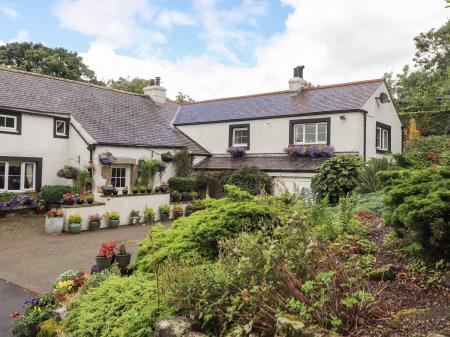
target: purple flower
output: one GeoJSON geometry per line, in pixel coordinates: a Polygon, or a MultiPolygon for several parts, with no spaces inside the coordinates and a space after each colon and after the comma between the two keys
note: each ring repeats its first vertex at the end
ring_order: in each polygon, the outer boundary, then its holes
{"type": "Polygon", "coordinates": [[[245,155],[245,148],[241,147],[234,146],[230,146],[226,151],[232,155],[234,157],[240,157],[244,155],[245,155]]]}

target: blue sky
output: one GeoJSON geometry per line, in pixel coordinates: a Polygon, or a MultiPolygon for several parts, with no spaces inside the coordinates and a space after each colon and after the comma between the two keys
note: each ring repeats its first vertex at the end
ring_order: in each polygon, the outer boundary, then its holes
{"type": "Polygon", "coordinates": [[[441,25],[448,19],[449,10],[444,9],[444,0],[380,0],[376,1],[344,0],[186,0],[173,1],[152,0],[0,0],[0,44],[16,41],[41,42],[52,47],[64,47],[78,52],[100,79],[116,78],[120,76],[149,78],[161,76],[170,96],[174,97],[178,91],[186,92],[196,99],[212,98],[285,89],[293,67],[305,64],[305,78],[315,84],[324,84],[381,77],[387,71],[399,72],[403,65],[411,61],[414,51],[413,37],[422,32],[441,25]]]}

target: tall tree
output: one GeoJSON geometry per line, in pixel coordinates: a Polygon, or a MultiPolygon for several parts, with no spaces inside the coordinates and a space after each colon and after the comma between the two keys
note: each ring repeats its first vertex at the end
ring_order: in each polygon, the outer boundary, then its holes
{"type": "Polygon", "coordinates": [[[422,33],[414,39],[416,47],[416,52],[413,59],[414,63],[414,67],[412,70],[409,66],[405,66],[402,73],[397,75],[395,80],[391,73],[387,77],[387,82],[391,87],[392,91],[400,109],[404,111],[415,111],[446,110],[450,109],[450,19],[443,26],[438,29],[432,29],[426,33],[422,33]]]}
{"type": "Polygon", "coordinates": [[[126,78],[121,77],[117,80],[112,80],[112,79],[107,81],[107,86],[113,89],[137,93],[139,94],[143,94],[143,88],[147,86],[155,84],[153,79],[149,80],[138,78],[134,78],[130,80],[126,78]]]}
{"type": "Polygon", "coordinates": [[[88,82],[93,83],[98,83],[94,71],[90,70],[83,62],[82,58],[75,52],[68,51],[64,48],[49,48],[40,43],[22,42],[20,43],[16,42],[0,46],[0,65],[11,67],[21,70],[68,79],[88,82]]]}

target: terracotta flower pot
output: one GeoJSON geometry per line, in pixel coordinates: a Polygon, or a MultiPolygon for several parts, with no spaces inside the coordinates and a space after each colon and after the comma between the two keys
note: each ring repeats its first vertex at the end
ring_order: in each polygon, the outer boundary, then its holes
{"type": "Polygon", "coordinates": [[[112,262],[112,257],[106,257],[96,256],[96,261],[97,271],[101,271],[110,267],[112,262]]]}
{"type": "Polygon", "coordinates": [[[115,257],[116,261],[118,264],[120,269],[125,269],[130,264],[131,260],[131,253],[129,253],[122,255],[116,254],[115,257]]]}

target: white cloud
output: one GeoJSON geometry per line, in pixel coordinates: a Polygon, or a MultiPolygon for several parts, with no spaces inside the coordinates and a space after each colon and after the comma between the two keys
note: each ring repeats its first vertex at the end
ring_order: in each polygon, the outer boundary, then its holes
{"type": "Polygon", "coordinates": [[[22,29],[23,30],[19,30],[15,37],[14,37],[8,41],[11,43],[14,42],[26,42],[31,40],[29,34],[30,33],[26,30],[22,29]]]}
{"type": "Polygon", "coordinates": [[[0,4],[0,13],[1,13],[13,19],[14,19],[20,16],[14,5],[9,3],[5,3],[7,4],[0,4]]]}
{"type": "Polygon", "coordinates": [[[172,11],[163,10],[158,16],[155,22],[156,25],[169,30],[175,25],[186,26],[191,26],[195,24],[194,20],[185,13],[177,11],[171,10],[172,11]]]}
{"type": "Polygon", "coordinates": [[[120,48],[142,43],[149,44],[165,42],[165,38],[162,34],[143,28],[143,24],[154,17],[154,9],[150,6],[146,0],[98,0],[94,1],[88,0],[64,0],[56,4],[53,10],[63,28],[70,29],[94,38],[95,42],[108,45],[112,48],[120,48]]]}
{"type": "Polygon", "coordinates": [[[88,51],[82,55],[99,77],[105,79],[121,76],[136,76],[148,78],[161,76],[171,98],[179,91],[185,92],[195,99],[203,99],[287,89],[287,80],[292,74],[292,67],[305,64],[305,78],[315,84],[325,84],[382,77],[385,71],[400,71],[403,65],[410,62],[414,53],[414,37],[420,33],[443,24],[447,18],[443,2],[439,0],[428,0],[426,7],[421,0],[381,0],[374,2],[355,0],[282,0],[293,9],[286,21],[284,31],[263,42],[255,48],[256,62],[253,66],[223,63],[215,52],[222,49],[224,53],[228,52],[229,43],[239,43],[248,38],[246,31],[235,28],[230,22],[237,24],[247,18],[238,10],[227,18],[223,11],[219,13],[213,0],[196,0],[196,8],[206,11],[200,19],[205,28],[205,38],[209,45],[209,51],[198,57],[186,56],[171,62],[157,53],[150,56],[138,57],[123,56],[108,44],[93,43],[88,51]]]}

